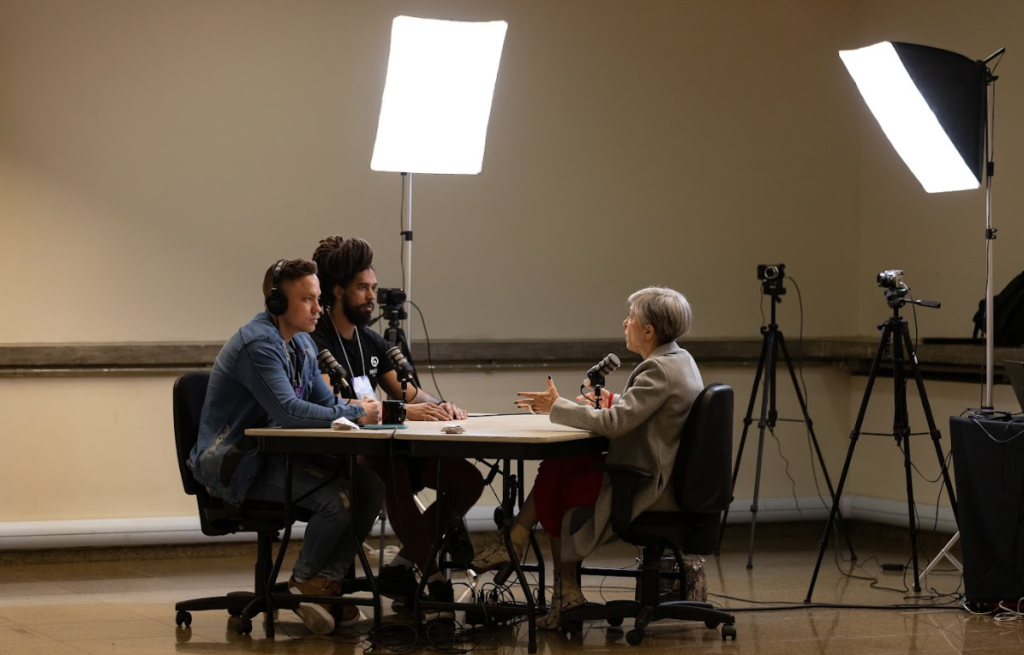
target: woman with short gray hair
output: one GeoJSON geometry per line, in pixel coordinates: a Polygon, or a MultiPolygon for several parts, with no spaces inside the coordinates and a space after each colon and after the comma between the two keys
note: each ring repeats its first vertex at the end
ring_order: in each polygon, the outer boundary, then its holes
{"type": "MultiPolygon", "coordinates": [[[[595,409],[593,394],[571,401],[560,397],[549,375],[545,392],[521,392],[517,405],[536,413],[550,413],[551,422],[590,431],[611,439],[607,455],[592,455],[549,459],[541,463],[534,488],[513,525],[510,536],[517,557],[521,557],[529,541],[530,531],[538,520],[550,536],[555,567],[555,584],[550,613],[537,623],[542,628],[559,628],[561,612],[586,603],[577,576],[576,564],[611,537],[611,485],[602,472],[593,471],[593,466],[604,462],[634,466],[661,473],[639,483],[632,510],[634,516],[657,505],[668,489],[682,428],[693,403],[703,388],[701,375],[691,355],[674,342],[689,332],[692,324],[692,312],[685,296],[671,289],[650,286],[629,296],[630,310],[623,324],[627,349],[642,356],[643,361],[632,372],[621,395],[602,390],[601,409],[595,409]],[[571,527],[565,519],[570,509],[579,507],[594,508],[589,519],[571,527]]],[[[477,572],[489,570],[510,561],[509,552],[501,545],[484,550],[472,563],[477,572]]]]}
{"type": "Polygon", "coordinates": [[[632,310],[641,324],[652,326],[659,345],[675,341],[689,333],[692,325],[692,313],[689,303],[682,294],[672,289],[661,287],[648,287],[632,294],[629,299],[632,310]]]}

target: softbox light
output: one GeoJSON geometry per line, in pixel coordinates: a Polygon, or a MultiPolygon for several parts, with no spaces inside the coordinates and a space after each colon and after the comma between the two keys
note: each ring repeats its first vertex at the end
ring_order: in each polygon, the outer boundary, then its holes
{"type": "Polygon", "coordinates": [[[980,188],[983,177],[987,75],[986,64],[946,50],[908,43],[884,42],[867,47],[839,53],[865,101],[891,143],[927,192],[932,193],[980,188]]]}
{"type": "Polygon", "coordinates": [[[487,130],[497,73],[507,27],[506,21],[480,22],[463,22],[399,16],[393,20],[390,54],[375,145],[370,168],[379,171],[438,174],[477,174],[481,171],[487,130]]]}

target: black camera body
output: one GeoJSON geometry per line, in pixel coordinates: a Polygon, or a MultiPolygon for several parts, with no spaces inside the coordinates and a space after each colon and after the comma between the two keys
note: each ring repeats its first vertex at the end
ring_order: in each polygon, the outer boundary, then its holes
{"type": "Polygon", "coordinates": [[[781,264],[770,265],[762,264],[757,266],[757,279],[764,281],[769,281],[780,280],[785,277],[785,265],[780,263],[781,264]]]}
{"type": "Polygon", "coordinates": [[[891,269],[883,271],[877,274],[876,282],[879,287],[887,289],[898,289],[905,288],[903,281],[904,270],[891,269]]]}
{"type": "Polygon", "coordinates": [[[407,300],[407,295],[403,288],[379,288],[377,291],[377,300],[385,319],[391,322],[395,322],[408,319],[408,314],[404,307],[407,300]]]}
{"type": "Polygon", "coordinates": [[[783,280],[785,276],[785,264],[762,264],[757,266],[757,278],[761,281],[763,294],[772,295],[776,301],[782,302],[779,296],[787,293],[783,285],[783,280]]]}
{"type": "MultiPolygon", "coordinates": [[[[884,293],[888,304],[892,307],[897,309],[903,306],[907,302],[906,297],[911,289],[903,282],[904,270],[890,269],[881,272],[877,274],[876,279],[877,285],[885,290],[884,293]]],[[[916,304],[938,307],[940,305],[927,301],[910,301],[916,304]]]]}
{"type": "Polygon", "coordinates": [[[377,300],[379,305],[384,306],[403,306],[407,301],[407,295],[403,289],[399,288],[379,288],[377,291],[377,300]]]}

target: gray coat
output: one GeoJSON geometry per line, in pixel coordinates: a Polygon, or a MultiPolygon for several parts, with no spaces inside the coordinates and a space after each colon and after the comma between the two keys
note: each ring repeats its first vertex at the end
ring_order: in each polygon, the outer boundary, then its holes
{"type": "MultiPolygon", "coordinates": [[[[659,347],[632,372],[621,395],[615,397],[611,407],[599,410],[560,397],[552,406],[549,419],[554,423],[591,431],[610,438],[607,463],[631,465],[659,473],[638,487],[632,513],[633,518],[656,504],[669,485],[682,429],[693,402],[704,387],[697,365],[689,353],[673,342],[659,347]]],[[[612,536],[610,521],[611,505],[611,489],[609,477],[605,476],[595,507],[568,512],[563,520],[562,558],[566,561],[580,561],[612,536]]]]}

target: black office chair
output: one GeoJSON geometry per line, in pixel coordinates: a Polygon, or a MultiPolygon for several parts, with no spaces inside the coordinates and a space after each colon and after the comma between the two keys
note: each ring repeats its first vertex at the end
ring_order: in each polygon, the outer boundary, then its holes
{"type": "MultiPolygon", "coordinates": [[[[672,486],[679,511],[647,511],[630,520],[634,494],[640,480],[651,478],[658,473],[631,466],[605,464],[594,468],[608,473],[612,484],[612,527],[616,535],[626,542],[643,548],[643,565],[634,575],[637,579],[637,600],[611,601],[602,606],[583,606],[562,614],[562,631],[569,634],[581,632],[583,620],[606,619],[611,626],[620,626],[624,618],[635,617],[634,629],[627,634],[627,642],[632,645],[641,643],[649,622],[667,618],[703,622],[710,630],[722,625],[722,639],[736,639],[734,615],[714,608],[710,603],[694,601],[662,601],[662,581],[683,579],[682,554],[708,554],[716,551],[722,513],[730,504],[733,410],[733,390],[724,384],[711,384],[699,394],[684,425],[674,467],[672,486]],[[673,553],[680,572],[661,571],[660,562],[667,549],[673,553]]],[[[581,568],[583,575],[623,575],[619,569],[581,568]]]]}
{"type": "MultiPolygon", "coordinates": [[[[249,608],[252,601],[265,599],[266,586],[273,568],[273,542],[277,540],[279,531],[286,527],[284,508],[283,504],[248,500],[239,507],[209,495],[206,489],[196,481],[188,464],[190,454],[198,438],[199,423],[210,375],[208,371],[186,373],[176,381],[173,390],[173,410],[175,439],[179,469],[185,493],[196,497],[202,532],[209,536],[221,536],[242,532],[257,532],[257,558],[254,574],[254,591],[233,592],[223,596],[202,598],[178,602],[176,606],[176,625],[189,627],[192,619],[190,611],[227,610],[232,617],[242,617],[234,624],[237,634],[249,634],[252,629],[251,617],[243,617],[243,612],[247,607],[253,615],[263,613],[263,604],[257,603],[249,608]]],[[[311,515],[300,508],[293,508],[293,519],[308,520],[311,515]]],[[[268,638],[274,636],[273,617],[266,616],[265,627],[268,638]]],[[[275,607],[293,609],[298,603],[275,602],[275,607]]],[[[275,585],[274,592],[287,593],[286,582],[275,585]]]]}

